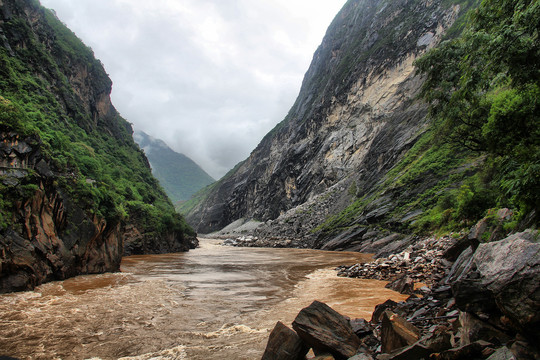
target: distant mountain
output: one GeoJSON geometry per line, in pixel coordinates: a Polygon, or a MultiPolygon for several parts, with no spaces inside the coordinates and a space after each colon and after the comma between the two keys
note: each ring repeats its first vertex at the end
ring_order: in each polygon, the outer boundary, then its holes
{"type": "Polygon", "coordinates": [[[135,140],[144,151],[150,163],[153,175],[158,179],[167,194],[173,202],[186,200],[199,190],[216,181],[211,176],[204,171],[201,167],[188,157],[171,149],[164,141],[154,138],[147,134],[141,131],[135,131],[133,136],[135,140]]]}

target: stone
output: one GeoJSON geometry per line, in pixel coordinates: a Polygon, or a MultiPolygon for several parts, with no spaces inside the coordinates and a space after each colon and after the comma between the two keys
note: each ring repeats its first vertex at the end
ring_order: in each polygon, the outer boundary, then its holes
{"type": "Polygon", "coordinates": [[[487,360],[516,360],[516,358],[512,352],[505,346],[503,346],[495,351],[492,355],[487,358],[487,360]]]}
{"type": "Polygon", "coordinates": [[[409,276],[405,275],[388,284],[385,287],[393,290],[398,292],[402,294],[410,295],[413,294],[414,290],[414,282],[409,276]]]}
{"type": "Polygon", "coordinates": [[[316,356],[309,360],[335,360],[335,358],[330,354],[321,354],[316,356]]]}
{"type": "Polygon", "coordinates": [[[451,332],[447,329],[443,327],[437,326],[433,331],[433,332],[422,339],[422,343],[428,348],[435,352],[441,352],[449,349],[452,347],[451,340],[452,336],[451,332]]]}
{"type": "Polygon", "coordinates": [[[39,161],[35,166],[36,171],[42,176],[48,178],[52,177],[55,175],[54,174],[51,170],[48,164],[47,164],[43,159],[39,161]]]}
{"type": "Polygon", "coordinates": [[[465,250],[470,247],[475,248],[479,245],[479,241],[475,239],[471,239],[468,237],[463,237],[455,242],[455,243],[446,249],[442,255],[444,259],[454,262],[461,254],[465,250]]]}
{"type": "Polygon", "coordinates": [[[456,301],[456,305],[462,310],[474,313],[493,313],[496,309],[509,318],[511,323],[516,324],[516,331],[528,333],[540,341],[540,280],[540,243],[535,240],[538,236],[538,231],[529,230],[525,232],[516,234],[499,241],[479,245],[471,260],[469,265],[465,267],[452,286],[456,301]]]}
{"type": "Polygon", "coordinates": [[[373,360],[373,358],[372,356],[367,354],[361,353],[362,354],[358,354],[348,359],[349,360],[373,360]]]}
{"type": "Polygon", "coordinates": [[[427,347],[417,342],[412,345],[408,346],[401,350],[395,353],[392,353],[390,359],[393,360],[411,360],[426,359],[434,352],[427,347]]]}
{"type": "Polygon", "coordinates": [[[488,347],[493,345],[485,341],[477,341],[470,344],[456,348],[445,351],[440,353],[436,353],[432,354],[430,358],[436,360],[458,360],[471,359],[484,358],[482,354],[483,350],[488,347]]]}
{"type": "Polygon", "coordinates": [[[382,316],[381,337],[382,352],[388,353],[400,348],[413,344],[418,341],[421,332],[413,325],[398,315],[388,310],[385,310],[382,316]]]}
{"type": "Polygon", "coordinates": [[[461,335],[461,344],[464,345],[472,343],[478,340],[488,340],[492,342],[505,343],[509,342],[511,340],[511,336],[500,330],[502,326],[495,327],[488,322],[484,321],[469,313],[462,312],[459,317],[461,327],[460,331],[461,335]]]}
{"type": "Polygon", "coordinates": [[[398,304],[394,301],[390,299],[381,304],[378,304],[375,308],[373,314],[372,312],[372,317],[370,322],[373,324],[379,323],[383,314],[386,309],[391,309],[395,308],[398,304]]]}
{"type": "Polygon", "coordinates": [[[268,341],[265,351],[262,357],[262,360],[299,360],[304,359],[309,349],[302,341],[298,335],[291,329],[279,321],[275,326],[270,335],[268,341]]]}
{"type": "Polygon", "coordinates": [[[333,355],[337,360],[346,359],[355,355],[358,349],[361,344],[360,340],[353,331],[347,319],[324,303],[315,300],[311,305],[301,310],[293,322],[293,328],[304,342],[311,346],[316,351],[322,353],[327,352],[333,355]]]}
{"type": "Polygon", "coordinates": [[[351,327],[356,335],[360,338],[364,337],[366,335],[373,333],[373,327],[364,319],[351,319],[350,322],[351,327]]]}

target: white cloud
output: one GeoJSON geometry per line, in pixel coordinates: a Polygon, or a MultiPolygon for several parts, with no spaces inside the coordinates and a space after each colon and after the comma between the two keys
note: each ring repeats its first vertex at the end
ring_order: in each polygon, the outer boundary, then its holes
{"type": "Polygon", "coordinates": [[[122,115],[136,127],[168,143],[172,148],[189,156],[216,178],[221,176],[250,153],[270,129],[283,119],[296,98],[304,74],[330,22],[346,0],[156,0],[152,1],[132,0],[41,0],[44,6],[54,9],[58,15],[87,45],[91,46],[113,80],[113,102],[122,115]]]}

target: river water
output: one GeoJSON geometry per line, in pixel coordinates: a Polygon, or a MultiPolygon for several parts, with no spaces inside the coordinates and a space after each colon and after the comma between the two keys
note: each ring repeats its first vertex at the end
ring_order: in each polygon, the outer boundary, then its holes
{"type": "Polygon", "coordinates": [[[297,313],[314,300],[324,301],[344,315],[369,319],[374,306],[388,299],[403,300],[403,296],[384,288],[385,283],[380,281],[339,278],[333,268],[338,265],[369,261],[369,256],[357,253],[327,252],[312,250],[241,248],[219,246],[217,240],[201,239],[201,247],[186,253],[127,257],[123,259],[120,273],[82,276],[64,281],[45,284],[33,291],[0,296],[0,354],[25,359],[260,359],[265,347],[268,335],[278,320],[290,325],[297,313]]]}

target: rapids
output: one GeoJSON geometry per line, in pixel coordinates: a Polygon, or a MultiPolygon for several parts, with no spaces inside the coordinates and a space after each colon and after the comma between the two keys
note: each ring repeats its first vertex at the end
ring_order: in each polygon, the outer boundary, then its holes
{"type": "Polygon", "coordinates": [[[380,281],[339,278],[333,268],[338,265],[369,261],[370,257],[361,253],[327,252],[312,250],[241,248],[219,246],[219,241],[202,239],[200,248],[186,253],[127,257],[123,259],[120,273],[83,276],[63,281],[45,284],[30,292],[0,295],[0,354],[27,359],[260,359],[269,333],[278,320],[290,325],[296,314],[315,299],[325,302],[344,315],[369,319],[374,306],[388,299],[403,300],[404,296],[384,288],[385,283],[380,281]]]}

